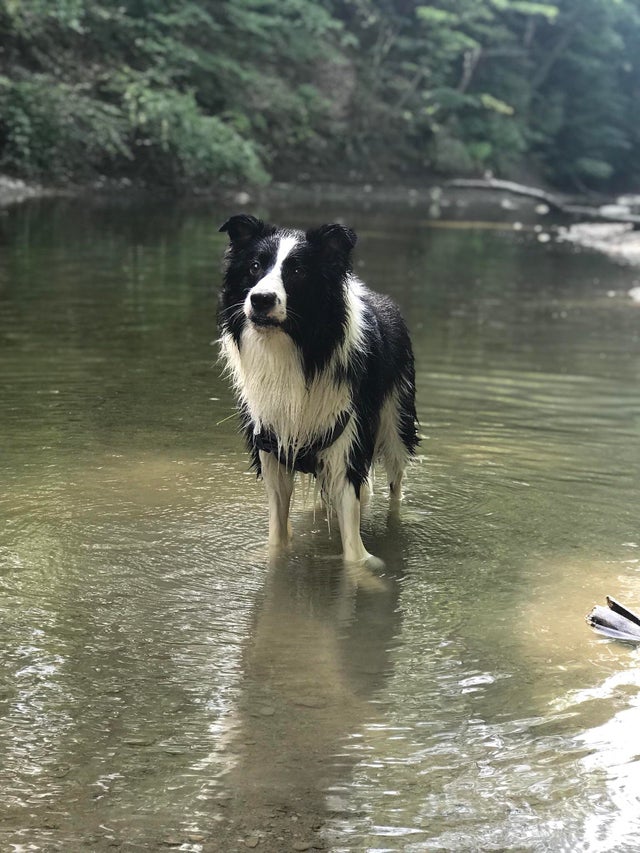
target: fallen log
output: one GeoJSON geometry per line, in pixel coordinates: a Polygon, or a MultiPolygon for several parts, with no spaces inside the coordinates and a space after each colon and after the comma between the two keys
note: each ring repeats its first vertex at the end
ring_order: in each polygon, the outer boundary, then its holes
{"type": "Polygon", "coordinates": [[[611,597],[606,596],[607,607],[596,605],[586,617],[587,623],[597,632],[607,637],[635,643],[640,642],[640,618],[634,613],[611,597]]]}
{"type": "Polygon", "coordinates": [[[608,222],[615,222],[631,224],[635,230],[640,230],[640,215],[607,210],[603,207],[573,204],[566,202],[556,195],[543,190],[509,181],[491,178],[485,179],[457,179],[446,182],[445,186],[454,188],[486,190],[504,192],[520,196],[528,197],[546,204],[550,210],[581,220],[608,222]]]}

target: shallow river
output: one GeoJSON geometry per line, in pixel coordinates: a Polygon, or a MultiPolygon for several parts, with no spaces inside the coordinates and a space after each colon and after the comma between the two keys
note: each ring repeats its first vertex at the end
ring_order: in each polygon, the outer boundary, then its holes
{"type": "Polygon", "coordinates": [[[584,623],[584,614],[607,593],[640,608],[640,308],[625,295],[640,274],[563,243],[540,241],[535,231],[461,222],[432,222],[418,209],[320,203],[257,209],[282,223],[307,225],[341,217],[358,229],[357,271],[370,285],[393,295],[405,311],[415,342],[422,443],[399,515],[389,515],[381,477],[364,522],[364,543],[387,563],[383,573],[344,571],[336,531],[313,506],[313,490],[297,489],[293,518],[297,538],[290,554],[269,563],[265,552],[266,518],[262,487],[251,475],[233,415],[233,400],[216,364],[215,313],[223,239],[216,228],[232,210],[219,207],[48,201],[0,214],[0,851],[202,850],[453,851],[640,851],[640,650],[597,638],[584,623]]]}

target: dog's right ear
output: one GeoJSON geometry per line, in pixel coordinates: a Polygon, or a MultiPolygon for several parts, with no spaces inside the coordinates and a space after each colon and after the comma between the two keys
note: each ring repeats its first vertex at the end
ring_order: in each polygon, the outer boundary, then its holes
{"type": "Polygon", "coordinates": [[[355,246],[357,241],[357,235],[353,230],[340,224],[335,223],[333,224],[327,224],[315,229],[307,231],[306,236],[309,243],[317,247],[324,253],[328,255],[339,255],[347,258],[355,246]]]}
{"type": "Polygon", "coordinates": [[[239,214],[231,217],[219,228],[219,232],[227,232],[231,243],[234,246],[242,247],[257,237],[265,233],[266,227],[264,222],[250,215],[244,214],[239,214]]]}

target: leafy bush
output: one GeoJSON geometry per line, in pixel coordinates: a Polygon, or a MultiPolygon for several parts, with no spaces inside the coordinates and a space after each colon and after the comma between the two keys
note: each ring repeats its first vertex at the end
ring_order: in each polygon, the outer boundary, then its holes
{"type": "Polygon", "coordinates": [[[122,97],[129,123],[129,133],[136,162],[143,174],[170,185],[191,184],[210,180],[214,176],[224,181],[247,180],[256,184],[264,183],[269,179],[254,145],[229,123],[225,123],[220,117],[204,115],[197,105],[194,91],[183,93],[170,89],[158,90],[145,85],[143,81],[135,80],[124,85],[122,97]]]}
{"type": "Polygon", "coordinates": [[[0,0],[0,167],[24,176],[58,180],[83,179],[92,174],[125,175],[175,187],[199,183],[263,183],[273,174],[292,179],[300,169],[317,175],[422,173],[426,168],[448,173],[488,170],[508,176],[524,163],[561,186],[604,189],[640,181],[640,114],[636,104],[640,81],[640,8],[636,0],[434,0],[144,0],[0,0]]]}
{"type": "Polygon", "coordinates": [[[106,161],[122,157],[130,157],[126,118],[117,106],[97,99],[83,91],[83,87],[60,83],[43,75],[34,75],[26,81],[14,81],[0,77],[0,137],[3,141],[0,158],[0,166],[30,177],[50,176],[59,179],[89,175],[106,161]]]}
{"type": "Polygon", "coordinates": [[[32,178],[50,177],[58,180],[89,177],[100,172],[133,172],[154,181],[176,186],[210,180],[214,177],[228,181],[247,180],[257,184],[266,182],[268,178],[254,146],[231,126],[215,116],[202,115],[192,92],[182,93],[170,90],[156,90],[139,84],[127,86],[119,99],[114,103],[87,95],[79,88],[41,77],[18,83],[0,79],[0,138],[4,139],[0,166],[32,178]]]}

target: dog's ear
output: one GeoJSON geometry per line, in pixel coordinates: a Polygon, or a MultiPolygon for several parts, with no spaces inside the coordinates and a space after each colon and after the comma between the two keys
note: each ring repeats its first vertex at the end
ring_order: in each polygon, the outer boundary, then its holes
{"type": "Polygon", "coordinates": [[[327,224],[315,229],[306,232],[306,238],[308,243],[317,248],[327,257],[336,256],[347,260],[357,241],[357,234],[351,229],[339,224],[327,224]]]}
{"type": "Polygon", "coordinates": [[[219,228],[219,232],[227,232],[232,245],[240,247],[245,245],[255,238],[264,234],[266,230],[265,222],[250,215],[244,214],[239,214],[231,217],[219,228]]]}

